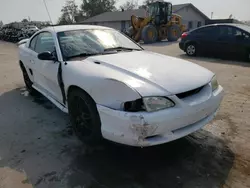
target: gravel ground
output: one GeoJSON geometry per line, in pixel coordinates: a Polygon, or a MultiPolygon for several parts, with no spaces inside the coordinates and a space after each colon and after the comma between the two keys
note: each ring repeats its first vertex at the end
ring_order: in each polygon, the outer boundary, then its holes
{"type": "Polygon", "coordinates": [[[102,146],[93,149],[83,145],[72,133],[68,116],[59,110],[42,96],[36,98],[29,96],[25,89],[18,64],[18,59],[16,45],[0,42],[0,168],[0,188],[28,188],[32,187],[43,188],[151,188],[171,187],[194,188],[198,187],[205,188],[229,187],[236,188],[250,187],[250,84],[250,64],[240,62],[203,57],[189,58],[179,49],[177,43],[168,43],[164,42],[145,46],[146,49],[192,61],[211,70],[216,73],[219,81],[225,90],[226,94],[218,114],[214,121],[201,130],[189,136],[170,143],[155,147],[145,148],[133,148],[104,142],[102,146]]]}

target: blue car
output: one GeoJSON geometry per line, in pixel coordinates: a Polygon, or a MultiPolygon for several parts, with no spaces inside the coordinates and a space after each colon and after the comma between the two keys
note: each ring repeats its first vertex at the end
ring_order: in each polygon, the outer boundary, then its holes
{"type": "Polygon", "coordinates": [[[194,56],[198,53],[206,53],[222,55],[230,55],[238,57],[243,57],[250,61],[250,26],[242,24],[215,24],[211,25],[204,26],[182,34],[181,39],[179,46],[188,56],[194,56]]]}

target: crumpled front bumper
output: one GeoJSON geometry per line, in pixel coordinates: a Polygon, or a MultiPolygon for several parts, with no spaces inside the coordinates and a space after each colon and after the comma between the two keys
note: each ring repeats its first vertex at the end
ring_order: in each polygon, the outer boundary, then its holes
{"type": "Polygon", "coordinates": [[[99,105],[97,105],[101,120],[101,130],[104,138],[115,142],[127,145],[141,147],[151,146],[161,144],[172,141],[192,133],[200,129],[211,121],[215,116],[223,97],[223,89],[220,85],[219,88],[209,96],[208,100],[195,104],[194,105],[192,99],[186,101],[182,101],[177,105],[175,107],[155,112],[127,112],[115,110],[99,105]]]}

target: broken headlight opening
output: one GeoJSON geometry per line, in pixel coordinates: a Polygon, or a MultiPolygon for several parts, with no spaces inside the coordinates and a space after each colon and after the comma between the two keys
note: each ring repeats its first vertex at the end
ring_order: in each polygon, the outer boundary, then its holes
{"type": "Polygon", "coordinates": [[[138,99],[134,101],[129,101],[124,103],[123,105],[124,109],[124,111],[131,112],[133,112],[146,111],[144,106],[143,101],[142,99],[138,99]]]}
{"type": "Polygon", "coordinates": [[[124,105],[124,111],[131,112],[138,112],[143,111],[152,112],[161,110],[175,106],[175,103],[171,100],[165,97],[145,97],[141,99],[138,99],[134,101],[125,102],[124,105]]]}

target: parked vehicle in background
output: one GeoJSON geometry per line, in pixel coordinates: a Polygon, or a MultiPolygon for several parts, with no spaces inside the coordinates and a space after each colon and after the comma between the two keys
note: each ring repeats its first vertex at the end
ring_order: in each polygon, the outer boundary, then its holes
{"type": "Polygon", "coordinates": [[[36,32],[40,30],[39,29],[38,27],[31,25],[29,25],[24,28],[22,30],[24,34],[30,37],[36,32]]]}
{"type": "Polygon", "coordinates": [[[186,54],[190,56],[194,56],[198,53],[207,53],[223,55],[238,56],[243,57],[250,61],[250,26],[241,24],[212,24],[214,25],[209,25],[201,27],[197,29],[182,34],[181,40],[179,44],[180,49],[186,52],[186,54]]]}
{"type": "Polygon", "coordinates": [[[103,138],[116,142],[133,146],[150,146],[165,143],[185,136],[200,129],[213,119],[220,105],[223,95],[223,89],[218,83],[214,73],[204,68],[190,62],[175,58],[147,51],[118,31],[107,27],[84,25],[71,25],[67,26],[57,26],[43,29],[35,34],[28,40],[21,41],[19,48],[20,66],[27,89],[31,92],[37,90],[51,101],[64,112],[68,113],[75,132],[83,142],[92,144],[99,142],[103,138]]]}
{"type": "Polygon", "coordinates": [[[23,30],[29,32],[35,32],[39,30],[39,28],[35,26],[31,25],[26,26],[23,30]]]}

